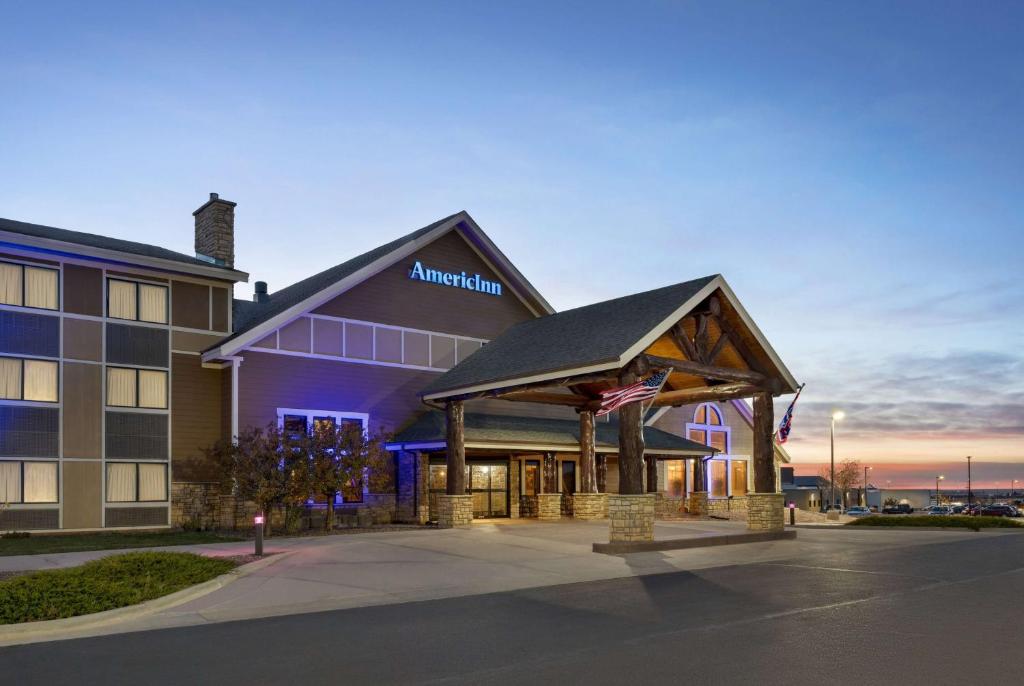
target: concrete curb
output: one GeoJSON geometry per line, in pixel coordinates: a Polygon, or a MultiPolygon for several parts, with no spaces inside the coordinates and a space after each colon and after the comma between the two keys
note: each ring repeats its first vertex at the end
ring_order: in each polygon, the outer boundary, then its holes
{"type": "Polygon", "coordinates": [[[982,527],[977,531],[967,527],[934,527],[912,526],[850,526],[843,524],[838,525],[816,524],[797,524],[793,526],[787,525],[787,528],[822,529],[856,531],[880,530],[887,531],[932,531],[981,533],[982,532],[997,532],[1024,533],[1024,526],[1012,527],[982,527]]]}
{"type": "Polygon", "coordinates": [[[787,531],[753,532],[712,536],[654,541],[593,543],[593,552],[611,555],[644,552],[698,548],[770,541],[796,539],[797,531],[787,531]]]}
{"type": "Polygon", "coordinates": [[[0,646],[4,646],[70,637],[79,631],[140,618],[189,602],[225,587],[235,581],[260,570],[290,555],[294,551],[284,551],[240,566],[211,580],[142,603],[91,614],[60,619],[5,625],[0,625],[0,646]]]}

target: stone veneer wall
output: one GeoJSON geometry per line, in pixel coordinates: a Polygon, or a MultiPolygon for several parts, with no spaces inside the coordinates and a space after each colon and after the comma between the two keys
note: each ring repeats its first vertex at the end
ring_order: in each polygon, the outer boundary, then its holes
{"type": "Polygon", "coordinates": [[[543,520],[552,521],[561,519],[562,513],[562,495],[559,493],[542,493],[537,496],[538,502],[538,519],[543,520]]]}
{"type": "Polygon", "coordinates": [[[708,501],[708,514],[724,518],[740,520],[745,520],[747,516],[747,498],[744,496],[729,498],[710,498],[708,501]]]}
{"type": "Polygon", "coordinates": [[[513,459],[510,463],[508,476],[509,492],[509,514],[510,518],[520,518],[520,499],[519,495],[520,489],[520,461],[513,459]]]}
{"type": "Polygon", "coordinates": [[[586,521],[604,519],[608,517],[608,495],[604,493],[576,493],[573,497],[573,515],[575,519],[586,521]]]}
{"type": "Polygon", "coordinates": [[[777,493],[752,493],[747,496],[748,511],[747,515],[748,529],[754,531],[782,531],[784,527],[784,495],[777,493]]]}
{"type": "Polygon", "coordinates": [[[699,517],[706,518],[708,511],[708,496],[707,492],[693,492],[689,495],[688,504],[688,510],[691,515],[699,517]]]}
{"type": "Polygon", "coordinates": [[[220,527],[220,487],[218,483],[203,483],[177,482],[171,484],[171,526],[193,529],[213,529],[220,527]]]}
{"type": "Polygon", "coordinates": [[[470,526],[473,520],[472,495],[439,495],[437,499],[438,507],[438,528],[444,529],[449,528],[470,526]]]}
{"type": "Polygon", "coordinates": [[[537,496],[522,495],[519,499],[519,513],[521,518],[536,518],[538,515],[538,503],[537,496]]]}
{"type": "Polygon", "coordinates": [[[655,493],[636,495],[608,494],[608,506],[610,525],[610,542],[635,541],[648,541],[653,540],[653,531],[655,515],[655,493]]]}
{"type": "Polygon", "coordinates": [[[689,516],[685,509],[686,502],[686,498],[682,496],[670,496],[664,493],[660,492],[655,494],[656,498],[655,503],[655,515],[656,519],[665,520],[679,520],[688,518],[689,516]]]}

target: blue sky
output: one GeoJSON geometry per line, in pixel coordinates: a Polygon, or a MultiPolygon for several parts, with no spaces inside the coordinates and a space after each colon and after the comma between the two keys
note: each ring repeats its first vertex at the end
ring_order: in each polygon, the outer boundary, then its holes
{"type": "Polygon", "coordinates": [[[798,377],[808,384],[794,430],[793,452],[800,460],[821,460],[828,410],[846,407],[845,453],[868,460],[930,460],[973,452],[992,459],[1024,459],[1024,281],[1024,135],[1024,8],[1018,3],[472,3],[56,3],[7,1],[0,21],[0,216],[144,240],[191,252],[191,212],[211,190],[238,202],[238,263],[274,289],[462,208],[468,210],[556,307],[561,309],[712,273],[723,273],[798,377]]]}

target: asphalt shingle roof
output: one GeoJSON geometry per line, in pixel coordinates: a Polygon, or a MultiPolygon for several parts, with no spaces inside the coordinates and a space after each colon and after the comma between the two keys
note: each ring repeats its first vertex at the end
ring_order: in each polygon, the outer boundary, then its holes
{"type": "MultiPolygon", "coordinates": [[[[470,442],[515,443],[543,445],[579,445],[579,425],[577,421],[560,419],[465,413],[465,441],[470,442]]],[[[445,415],[437,411],[428,411],[420,416],[409,426],[397,434],[389,443],[423,443],[444,442],[446,438],[445,415]]],[[[645,444],[648,451],[669,450],[696,455],[707,455],[715,450],[709,447],[652,427],[644,427],[645,444]]],[[[596,444],[598,448],[618,447],[618,423],[598,421],[595,425],[596,444]]]]}
{"type": "Polygon", "coordinates": [[[267,302],[263,303],[235,300],[234,305],[233,334],[217,345],[227,342],[353,274],[366,266],[426,234],[464,212],[460,212],[449,216],[355,257],[288,286],[270,294],[267,302]]]}
{"type": "Polygon", "coordinates": [[[59,241],[84,246],[121,252],[129,254],[172,261],[190,265],[224,269],[228,272],[232,269],[198,259],[194,256],[176,252],[158,246],[94,234],[0,218],[0,230],[35,237],[59,241]]]}
{"type": "Polygon", "coordinates": [[[511,327],[494,340],[430,383],[420,394],[425,395],[540,374],[611,362],[616,360],[684,303],[718,276],[714,275],[641,293],[626,296],[522,322],[511,327]]]}

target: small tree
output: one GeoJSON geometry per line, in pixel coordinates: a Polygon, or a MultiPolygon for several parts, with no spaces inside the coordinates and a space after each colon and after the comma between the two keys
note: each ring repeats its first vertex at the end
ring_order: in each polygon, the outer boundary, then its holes
{"type": "Polygon", "coordinates": [[[282,500],[286,508],[286,527],[292,531],[297,527],[307,503],[314,492],[314,485],[311,470],[310,460],[311,438],[305,433],[293,435],[281,430],[279,435],[280,445],[280,466],[283,478],[283,495],[282,500]]]}
{"type": "Polygon", "coordinates": [[[231,483],[236,497],[255,503],[259,511],[265,515],[265,531],[268,536],[271,528],[269,513],[273,505],[282,502],[287,492],[287,482],[282,463],[283,434],[276,424],[270,422],[265,429],[248,427],[240,432],[235,442],[222,441],[206,452],[220,466],[225,482],[231,483]]]}
{"type": "Polygon", "coordinates": [[[351,424],[343,427],[339,432],[338,449],[338,482],[342,494],[361,495],[364,480],[371,492],[377,492],[387,489],[393,482],[390,454],[386,449],[387,436],[382,433],[371,435],[358,424],[351,424]]]}
{"type": "Polygon", "coordinates": [[[327,500],[327,511],[324,524],[325,530],[329,531],[334,527],[335,513],[335,498],[341,487],[340,456],[345,448],[341,441],[343,434],[333,422],[323,422],[315,424],[309,437],[308,444],[310,484],[312,492],[327,500]]]}
{"type": "Polygon", "coordinates": [[[847,507],[847,492],[860,481],[861,475],[861,466],[858,460],[852,459],[845,459],[837,466],[835,479],[837,487],[842,494],[843,507],[847,507]]]}

